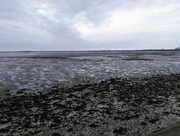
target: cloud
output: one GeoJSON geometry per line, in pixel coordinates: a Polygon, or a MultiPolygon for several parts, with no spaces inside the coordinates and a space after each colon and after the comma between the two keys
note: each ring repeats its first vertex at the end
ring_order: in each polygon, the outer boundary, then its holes
{"type": "Polygon", "coordinates": [[[41,1],[31,0],[2,0],[0,7],[0,42],[1,50],[11,49],[16,49],[41,50],[42,48],[48,50],[57,50],[102,49],[128,49],[151,48],[169,48],[176,47],[179,41],[180,19],[179,15],[180,13],[180,2],[177,0],[124,0],[120,1],[114,0],[98,0],[94,1],[90,0],[60,0],[45,0],[41,1]]]}
{"type": "Polygon", "coordinates": [[[81,16],[77,19],[78,21],[74,23],[74,28],[79,32],[82,38],[92,42],[110,42],[114,41],[123,40],[134,39],[130,37],[133,35],[142,35],[145,33],[153,33],[155,34],[159,32],[166,32],[164,33],[170,32],[177,31],[177,29],[180,29],[179,22],[180,21],[178,8],[179,10],[180,8],[180,3],[175,3],[169,4],[165,5],[152,5],[148,7],[144,6],[138,6],[134,8],[133,7],[129,9],[124,8],[120,9],[115,9],[111,11],[108,12],[108,15],[105,20],[101,24],[97,25],[93,22],[89,20],[85,13],[81,14],[81,16]]]}

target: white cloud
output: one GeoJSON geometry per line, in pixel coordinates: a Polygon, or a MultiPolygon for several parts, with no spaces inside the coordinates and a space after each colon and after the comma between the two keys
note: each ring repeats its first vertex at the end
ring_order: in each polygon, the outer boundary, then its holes
{"type": "Polygon", "coordinates": [[[40,1],[34,0],[2,0],[0,7],[0,42],[9,44],[13,47],[15,43],[34,43],[37,49],[37,44],[43,45],[50,49],[54,45],[57,49],[63,50],[66,44],[70,50],[79,48],[90,49],[90,48],[97,49],[110,48],[114,49],[129,48],[142,48],[139,44],[147,48],[160,46],[161,42],[163,46],[170,46],[170,44],[176,47],[179,38],[180,30],[180,2],[177,0],[125,0],[121,1],[113,0],[98,0],[94,1],[90,0],[47,0],[40,1]],[[126,47],[131,46],[133,47],[126,47]]]}
{"type": "Polygon", "coordinates": [[[148,7],[139,7],[126,10],[124,9],[116,9],[112,11],[109,11],[109,13],[104,22],[99,25],[97,25],[93,22],[89,20],[85,13],[81,17],[77,16],[76,20],[78,20],[78,21],[74,23],[74,27],[80,34],[82,38],[87,40],[91,42],[106,42],[121,41],[131,39],[129,36],[136,34],[151,33],[173,31],[180,29],[179,24],[180,18],[179,16],[180,12],[177,10],[180,9],[180,3],[172,3],[174,4],[160,5],[151,5],[148,7]]]}

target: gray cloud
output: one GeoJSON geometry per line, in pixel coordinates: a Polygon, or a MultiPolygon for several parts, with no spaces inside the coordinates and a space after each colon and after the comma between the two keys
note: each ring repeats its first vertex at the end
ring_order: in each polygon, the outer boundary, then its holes
{"type": "Polygon", "coordinates": [[[41,1],[31,0],[1,0],[0,11],[0,50],[79,50],[102,49],[136,49],[159,48],[173,48],[177,47],[179,43],[180,17],[179,18],[180,10],[180,2],[177,0],[124,0],[120,1],[114,0],[98,0],[94,1],[90,0],[66,0],[61,1],[57,0],[45,0],[41,1]]]}

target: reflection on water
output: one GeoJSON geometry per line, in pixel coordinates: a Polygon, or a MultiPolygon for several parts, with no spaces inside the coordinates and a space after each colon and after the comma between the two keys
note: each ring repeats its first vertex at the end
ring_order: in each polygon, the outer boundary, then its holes
{"type": "Polygon", "coordinates": [[[0,52],[0,90],[8,89],[12,90],[23,89],[23,88],[30,89],[36,91],[41,91],[53,85],[70,86],[75,84],[92,83],[107,79],[111,77],[120,77],[143,76],[149,76],[155,74],[163,74],[178,73],[180,70],[180,56],[179,52],[175,52],[171,51],[167,52],[151,51],[152,52],[142,51],[125,51],[127,52],[119,51],[114,52],[109,52],[8,52],[0,52]],[[129,60],[126,58],[130,58],[129,60]]]}

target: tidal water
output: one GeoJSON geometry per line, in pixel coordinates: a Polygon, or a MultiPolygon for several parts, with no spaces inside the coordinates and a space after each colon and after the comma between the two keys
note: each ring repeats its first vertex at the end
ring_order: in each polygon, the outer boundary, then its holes
{"type": "Polygon", "coordinates": [[[93,83],[108,79],[112,77],[133,77],[150,76],[160,74],[174,74],[180,72],[180,52],[176,51],[88,51],[84,52],[80,51],[78,52],[0,52],[0,91],[8,89],[12,91],[16,91],[22,89],[28,89],[34,91],[40,91],[49,90],[47,89],[54,85],[69,87],[76,84],[80,84],[93,83]]]}

